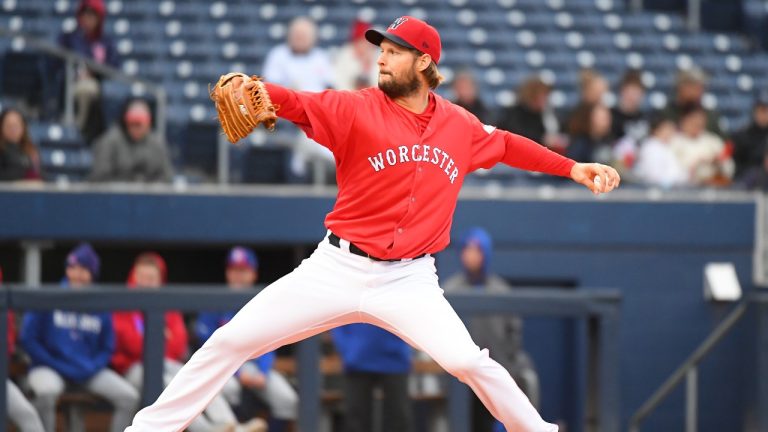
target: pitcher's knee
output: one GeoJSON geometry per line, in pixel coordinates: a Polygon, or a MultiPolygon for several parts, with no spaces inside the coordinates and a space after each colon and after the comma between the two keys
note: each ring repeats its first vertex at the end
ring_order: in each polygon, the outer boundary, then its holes
{"type": "Polygon", "coordinates": [[[232,353],[233,352],[248,351],[253,349],[252,341],[250,341],[240,333],[234,330],[229,324],[225,324],[214,332],[209,339],[204,345],[222,352],[232,353]]]}
{"type": "Polygon", "coordinates": [[[440,361],[441,364],[447,372],[461,380],[465,377],[470,375],[481,366],[484,360],[488,355],[478,349],[461,353],[457,353],[449,359],[440,361]]]}

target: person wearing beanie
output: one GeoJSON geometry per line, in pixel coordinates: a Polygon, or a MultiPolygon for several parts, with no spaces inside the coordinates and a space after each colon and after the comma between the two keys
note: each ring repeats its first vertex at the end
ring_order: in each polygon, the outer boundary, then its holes
{"type": "MultiPolygon", "coordinates": [[[[116,347],[111,360],[112,368],[125,377],[137,391],[141,391],[143,380],[144,317],[141,311],[120,311],[112,313],[116,340],[116,347]]],[[[163,376],[164,385],[168,384],[176,373],[182,366],[184,360],[188,354],[188,335],[182,314],[178,311],[168,311],[165,315],[165,356],[163,376]]],[[[129,273],[127,283],[128,289],[147,290],[161,289],[167,282],[167,265],[162,256],[154,252],[144,252],[137,256],[129,273]]],[[[206,411],[195,419],[186,429],[190,432],[223,432],[227,431],[258,432],[264,431],[251,426],[239,425],[234,414],[225,400],[221,397],[217,397],[211,403],[206,411]]]]}
{"type": "Polygon", "coordinates": [[[408,377],[412,363],[412,350],[410,346],[392,333],[370,324],[357,323],[334,328],[331,332],[336,349],[341,358],[344,372],[344,432],[357,432],[377,430],[388,431],[409,432],[413,430],[411,401],[409,396],[408,377]],[[374,392],[377,388],[383,393],[381,412],[380,425],[373,424],[374,392]]]}
{"type": "MultiPolygon", "coordinates": [[[[68,385],[75,385],[106,399],[114,408],[110,430],[114,432],[122,431],[129,425],[139,403],[139,393],[122,377],[107,367],[115,346],[111,314],[107,312],[91,313],[58,310],[28,312],[23,319],[20,338],[21,344],[31,359],[31,369],[29,373],[29,384],[35,396],[34,403],[41,416],[46,432],[54,432],[56,420],[56,401],[68,385]]],[[[79,290],[87,287],[98,278],[100,267],[99,257],[89,244],[85,243],[79,245],[67,255],[65,267],[66,276],[62,284],[65,289],[79,290]]]]}
{"type": "MultiPolygon", "coordinates": [[[[477,344],[488,348],[492,357],[507,369],[534,406],[538,408],[540,396],[539,381],[531,359],[524,350],[522,341],[523,323],[519,317],[508,315],[488,315],[473,318],[469,327],[470,333],[477,344]]],[[[482,227],[472,227],[462,236],[460,244],[462,271],[450,278],[442,285],[446,293],[466,291],[494,293],[508,292],[511,288],[505,280],[490,271],[490,264],[492,257],[492,240],[490,234],[482,227]]],[[[476,397],[473,412],[473,430],[479,432],[497,431],[499,426],[476,397]]]]}
{"type": "MultiPolygon", "coordinates": [[[[77,26],[74,30],[60,34],[58,41],[59,45],[97,63],[119,68],[120,64],[120,58],[112,40],[104,31],[106,15],[106,8],[103,0],[81,0],[76,10],[77,26]]],[[[103,132],[106,126],[101,110],[100,96],[101,92],[100,77],[98,73],[80,65],[76,71],[73,91],[76,104],[76,124],[88,143],[103,132]]],[[[63,70],[59,72],[62,85],[65,85],[63,70]]]]}
{"type": "MultiPolygon", "coordinates": [[[[22,432],[44,432],[42,421],[34,407],[27,399],[17,385],[9,378],[6,381],[7,409],[8,419],[22,432]]],[[[14,355],[16,346],[16,325],[14,313],[9,310],[7,314],[7,329],[8,357],[10,358],[14,355]]],[[[0,266],[0,286],[2,285],[3,279],[2,269],[0,266]]]]}
{"type": "MultiPolygon", "coordinates": [[[[231,405],[240,405],[242,392],[251,392],[270,407],[269,432],[281,432],[288,430],[288,426],[298,418],[298,395],[286,378],[272,367],[276,358],[273,351],[248,361],[241,366],[233,377],[228,380],[221,392],[231,405]]],[[[236,246],[229,251],[226,261],[226,281],[230,289],[237,291],[252,289],[258,278],[258,260],[256,254],[249,248],[236,246]]],[[[207,341],[217,329],[231,320],[236,311],[218,312],[202,311],[197,318],[196,331],[201,342],[207,341]]]]}

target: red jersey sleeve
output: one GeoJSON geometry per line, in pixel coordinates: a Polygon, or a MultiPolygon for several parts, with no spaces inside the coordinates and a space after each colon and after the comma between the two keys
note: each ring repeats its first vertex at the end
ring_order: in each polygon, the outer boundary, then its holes
{"type": "Polygon", "coordinates": [[[165,338],[166,342],[165,349],[165,357],[174,360],[179,361],[183,360],[187,353],[188,345],[188,334],[184,323],[182,314],[176,311],[172,311],[165,314],[165,338]]]}
{"type": "Polygon", "coordinates": [[[525,137],[487,125],[482,124],[478,119],[470,114],[470,119],[472,131],[472,158],[470,171],[482,168],[490,168],[499,162],[524,170],[541,172],[546,174],[570,177],[570,171],[575,162],[525,137]]]}
{"type": "Polygon", "coordinates": [[[278,105],[278,116],[292,122],[304,131],[309,138],[335,152],[340,144],[346,143],[354,120],[356,111],[354,107],[355,102],[358,97],[355,92],[328,90],[321,92],[299,92],[271,83],[266,83],[267,90],[273,103],[278,105]]]}

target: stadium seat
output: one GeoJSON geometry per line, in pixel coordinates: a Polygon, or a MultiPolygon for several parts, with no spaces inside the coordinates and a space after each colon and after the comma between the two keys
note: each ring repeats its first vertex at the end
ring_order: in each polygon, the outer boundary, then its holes
{"type": "Polygon", "coordinates": [[[35,52],[24,51],[20,52],[12,51],[7,51],[4,56],[2,67],[2,85],[0,85],[0,92],[6,97],[10,97],[15,98],[33,106],[40,106],[44,85],[43,74],[44,62],[42,54],[35,52]]]}
{"type": "Polygon", "coordinates": [[[182,157],[185,168],[197,171],[211,178],[216,176],[218,153],[219,125],[211,120],[200,122],[190,122],[186,129],[186,133],[182,148],[182,157]]]}
{"type": "Polygon", "coordinates": [[[272,146],[268,147],[256,147],[250,146],[246,151],[241,162],[242,183],[264,183],[268,184],[281,183],[287,183],[290,177],[290,168],[291,152],[289,148],[272,146]]]}

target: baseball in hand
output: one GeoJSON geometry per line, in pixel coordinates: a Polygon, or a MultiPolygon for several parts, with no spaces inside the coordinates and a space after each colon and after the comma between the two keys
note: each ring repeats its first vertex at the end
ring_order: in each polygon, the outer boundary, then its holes
{"type": "Polygon", "coordinates": [[[597,190],[600,190],[601,186],[601,180],[600,176],[595,176],[593,180],[594,185],[597,190]]]}

